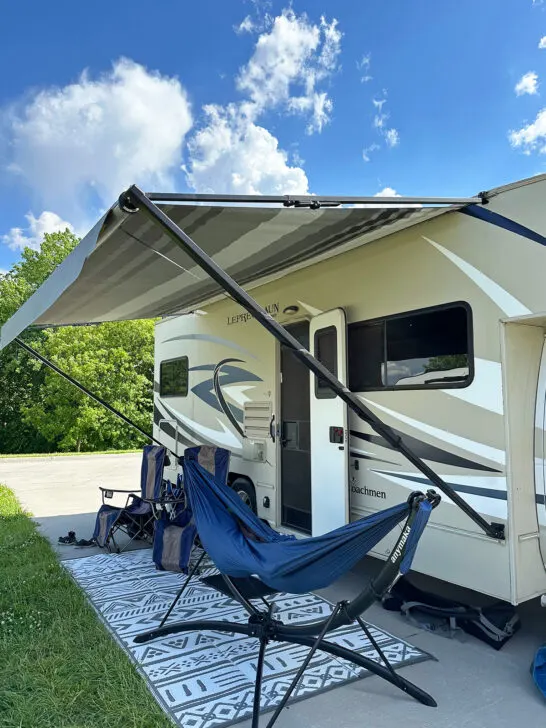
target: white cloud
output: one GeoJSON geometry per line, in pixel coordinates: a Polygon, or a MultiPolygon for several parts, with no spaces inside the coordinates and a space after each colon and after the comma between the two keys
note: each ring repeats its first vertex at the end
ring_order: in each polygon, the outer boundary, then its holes
{"type": "Polygon", "coordinates": [[[6,269],[0,268],[0,277],[7,275],[10,272],[6,269]]]}
{"type": "Polygon", "coordinates": [[[320,131],[329,120],[333,104],[325,91],[319,91],[317,87],[337,70],[342,35],[334,18],[329,24],[323,16],[319,25],[312,24],[305,14],[298,16],[290,9],[284,11],[272,21],[270,29],[259,36],[251,59],[240,71],[237,78],[237,86],[240,91],[247,94],[254,107],[254,115],[258,115],[268,108],[284,107],[293,112],[304,113],[310,116],[307,132],[320,131]]]}
{"type": "Polygon", "coordinates": [[[362,152],[362,155],[364,162],[369,162],[371,157],[370,156],[371,153],[380,149],[379,145],[375,143],[372,143],[372,144],[364,148],[362,152]]]}
{"type": "Polygon", "coordinates": [[[385,114],[381,113],[382,114],[375,114],[373,124],[375,128],[379,129],[383,129],[385,124],[389,117],[389,114],[385,114]]]}
{"type": "Polygon", "coordinates": [[[320,132],[329,121],[334,104],[327,92],[319,87],[337,70],[342,35],[335,19],[328,23],[323,16],[318,24],[312,24],[305,14],[298,16],[289,8],[270,21],[267,30],[259,35],[251,58],[240,70],[236,80],[237,87],[246,97],[243,101],[222,106],[212,104],[204,107],[204,123],[188,142],[188,163],[183,167],[188,183],[199,192],[221,191],[234,194],[306,194],[309,188],[307,176],[293,154],[294,164],[289,164],[289,154],[281,149],[277,138],[259,123],[261,115],[273,111],[304,115],[308,120],[306,133],[320,132]]]}
{"type": "Polygon", "coordinates": [[[172,174],[180,161],[183,141],[192,124],[192,116],[187,94],[177,79],[163,76],[127,59],[121,59],[115,62],[111,71],[94,80],[85,71],[77,82],[61,88],[52,88],[41,91],[24,107],[3,112],[11,129],[13,156],[11,170],[19,174],[31,188],[37,201],[46,209],[57,209],[80,226],[96,216],[97,208],[103,209],[113,203],[122,190],[133,182],[149,188],[167,190],[173,187],[172,174]]]}
{"type": "Polygon", "coordinates": [[[186,171],[189,184],[198,192],[222,192],[234,194],[292,194],[308,192],[308,181],[304,170],[297,166],[289,166],[287,153],[279,148],[277,139],[266,129],[258,125],[238,105],[232,104],[225,108],[213,105],[204,108],[207,123],[189,142],[191,161],[186,171]]]}
{"type": "Polygon", "coordinates": [[[362,56],[361,60],[356,62],[356,66],[358,70],[362,71],[361,82],[364,83],[368,82],[374,78],[370,75],[371,57],[371,52],[362,56]]]}
{"type": "Polygon", "coordinates": [[[532,71],[523,75],[516,85],[515,88],[516,95],[520,96],[521,95],[526,94],[535,95],[538,91],[538,76],[536,72],[532,71]]]}
{"type": "Polygon", "coordinates": [[[391,128],[385,131],[385,139],[388,146],[392,148],[399,144],[399,133],[395,128],[391,128]]]}
{"type": "Polygon", "coordinates": [[[235,27],[235,32],[239,34],[247,32],[249,33],[253,32],[256,28],[256,24],[248,14],[239,25],[235,27]]]}
{"type": "MultiPolygon", "coordinates": [[[[387,145],[392,148],[398,145],[400,141],[400,136],[398,131],[395,127],[387,128],[386,124],[391,115],[389,113],[382,110],[387,101],[387,90],[383,89],[383,98],[373,98],[372,103],[376,110],[373,119],[373,126],[381,135],[384,139],[387,145]]],[[[368,160],[364,157],[365,161],[370,161],[368,160]]]]}
{"type": "Polygon", "coordinates": [[[289,100],[288,106],[289,110],[302,113],[310,111],[310,119],[305,130],[309,135],[316,131],[321,132],[324,126],[329,122],[331,113],[333,108],[333,103],[326,93],[314,93],[311,97],[307,96],[296,97],[289,100]]]}
{"type": "Polygon", "coordinates": [[[372,102],[377,111],[374,117],[373,126],[377,129],[382,130],[385,124],[389,117],[389,113],[384,113],[382,109],[387,100],[385,95],[385,97],[381,99],[372,99],[372,102]]]}
{"type": "Polygon", "coordinates": [[[514,148],[521,148],[524,153],[528,154],[540,147],[539,151],[542,153],[546,152],[546,108],[542,108],[538,113],[535,121],[525,126],[518,130],[513,130],[509,132],[509,141],[514,148]]]}
{"type": "Polygon", "coordinates": [[[378,197],[399,197],[402,196],[393,189],[394,188],[389,187],[385,187],[380,191],[378,192],[373,196],[378,197]]]}
{"type": "Polygon", "coordinates": [[[26,246],[38,251],[46,233],[62,232],[67,229],[74,232],[73,226],[54,212],[44,211],[37,219],[31,212],[25,216],[28,222],[28,226],[24,229],[17,227],[12,228],[9,233],[1,237],[1,241],[13,250],[23,250],[26,246]]]}
{"type": "Polygon", "coordinates": [[[546,49],[546,36],[543,36],[540,40],[538,46],[539,49],[546,49]]]}

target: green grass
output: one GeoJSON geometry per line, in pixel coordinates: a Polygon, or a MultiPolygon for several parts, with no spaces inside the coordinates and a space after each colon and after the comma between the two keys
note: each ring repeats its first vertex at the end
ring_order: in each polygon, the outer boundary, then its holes
{"type": "Polygon", "coordinates": [[[9,458],[40,458],[59,457],[72,456],[95,455],[111,455],[131,453],[141,453],[143,449],[129,449],[125,450],[114,450],[85,452],[65,452],[43,453],[33,453],[27,454],[23,453],[15,454],[0,454],[0,459],[9,458]]]}
{"type": "Polygon", "coordinates": [[[35,524],[22,510],[12,492],[0,484],[0,727],[5,728],[166,728],[172,725],[159,707],[129,659],[104,628],[87,602],[83,593],[59,564],[48,542],[37,532],[35,524]]]}

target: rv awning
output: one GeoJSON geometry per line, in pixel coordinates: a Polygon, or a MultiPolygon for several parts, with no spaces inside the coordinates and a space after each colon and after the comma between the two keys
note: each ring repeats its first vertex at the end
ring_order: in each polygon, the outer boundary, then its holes
{"type": "MultiPolygon", "coordinates": [[[[0,350],[31,325],[61,325],[157,317],[190,310],[215,297],[222,291],[158,226],[141,212],[127,214],[116,203],[47,280],[1,329],[0,350]]],[[[247,286],[306,263],[374,240],[460,206],[453,204],[430,207],[416,205],[399,198],[394,206],[375,198],[372,205],[322,208],[209,204],[197,201],[192,204],[156,204],[231,276],[241,285],[247,286]]]]}

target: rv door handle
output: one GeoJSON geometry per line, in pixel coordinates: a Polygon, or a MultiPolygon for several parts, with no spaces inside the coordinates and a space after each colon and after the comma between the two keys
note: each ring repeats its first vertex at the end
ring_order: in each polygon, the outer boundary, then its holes
{"type": "Polygon", "coordinates": [[[273,414],[271,418],[269,427],[270,435],[271,439],[274,444],[276,440],[276,434],[275,436],[276,431],[275,422],[275,415],[273,414]]]}

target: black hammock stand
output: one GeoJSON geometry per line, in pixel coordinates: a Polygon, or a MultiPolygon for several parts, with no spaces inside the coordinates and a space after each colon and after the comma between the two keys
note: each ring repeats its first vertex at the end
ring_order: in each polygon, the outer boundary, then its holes
{"type": "Polygon", "coordinates": [[[139,645],[164,636],[194,631],[217,631],[238,634],[259,639],[259,644],[252,714],[252,728],[259,728],[261,686],[266,647],[270,641],[283,642],[308,647],[309,651],[276,709],[267,724],[267,728],[272,728],[294,691],[317,650],[346,660],[378,676],[398,688],[424,705],[436,707],[435,699],[425,691],[396,672],[362,618],[363,613],[392,587],[400,575],[400,568],[406,554],[421,503],[427,500],[433,509],[439,504],[440,496],[430,489],[426,494],[413,492],[408,499],[409,513],[393,548],[379,574],[352,601],[341,601],[335,604],[330,615],[324,619],[300,625],[287,625],[274,617],[274,604],[265,598],[278,592],[255,577],[235,578],[222,574],[205,577],[202,582],[233,598],[242,605],[248,615],[247,623],[213,620],[191,620],[166,624],[170,614],[198,569],[205,555],[205,550],[193,566],[165,616],[158,627],[136,636],[133,641],[139,645]],[[355,651],[326,640],[326,635],[341,627],[355,623],[359,625],[382,661],[378,662],[355,651]],[[258,608],[251,603],[258,598],[265,608],[258,608]]]}

